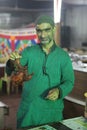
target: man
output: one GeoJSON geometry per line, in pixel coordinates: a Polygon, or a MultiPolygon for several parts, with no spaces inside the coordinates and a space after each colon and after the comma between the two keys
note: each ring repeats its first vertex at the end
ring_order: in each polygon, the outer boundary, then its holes
{"type": "MultiPolygon", "coordinates": [[[[69,55],[63,49],[56,45],[54,39],[55,27],[53,19],[51,17],[42,15],[36,21],[36,30],[40,43],[40,44],[30,47],[25,48],[22,52],[21,57],[20,56],[17,52],[13,52],[10,56],[10,60],[14,60],[15,59],[20,58],[20,64],[23,66],[27,66],[28,72],[29,74],[33,73],[33,75],[31,79],[23,82],[23,90],[20,105],[17,114],[17,128],[40,125],[48,123],[57,122],[63,119],[63,113],[64,105],[63,100],[65,96],[69,94],[72,90],[74,85],[74,74],[71,61],[69,55]]],[[[11,69],[7,63],[6,72],[11,74],[11,69]]]]}

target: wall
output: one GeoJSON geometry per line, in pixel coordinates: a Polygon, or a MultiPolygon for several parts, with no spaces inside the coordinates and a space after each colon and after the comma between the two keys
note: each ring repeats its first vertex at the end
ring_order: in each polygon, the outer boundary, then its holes
{"type": "Polygon", "coordinates": [[[34,10],[30,11],[23,11],[15,10],[17,11],[13,10],[15,11],[9,11],[0,13],[0,29],[9,29],[20,28],[25,26],[31,23],[34,23],[35,19],[40,15],[43,14],[47,14],[52,16],[53,18],[53,12],[51,11],[32,11],[34,10]]]}
{"type": "Polygon", "coordinates": [[[0,29],[8,29],[19,28],[24,26],[35,21],[36,18],[40,15],[44,13],[45,14],[51,14],[49,15],[53,16],[53,0],[48,1],[44,1],[28,0],[24,1],[26,0],[0,0],[0,29]]]}
{"type": "Polygon", "coordinates": [[[65,7],[62,14],[63,16],[62,15],[63,24],[67,26],[70,26],[71,30],[71,47],[76,48],[80,48],[82,47],[82,43],[85,42],[87,42],[87,12],[86,14],[87,10],[87,5],[76,5],[78,6],[74,5],[69,5],[65,7]]]}

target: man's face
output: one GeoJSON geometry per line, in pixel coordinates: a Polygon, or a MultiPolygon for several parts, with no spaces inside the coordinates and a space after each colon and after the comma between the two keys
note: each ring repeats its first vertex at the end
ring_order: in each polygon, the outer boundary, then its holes
{"type": "Polygon", "coordinates": [[[51,40],[52,42],[54,38],[54,28],[48,23],[42,23],[36,26],[36,31],[39,39],[42,45],[43,43],[45,45],[46,44],[50,44],[51,40]]]}

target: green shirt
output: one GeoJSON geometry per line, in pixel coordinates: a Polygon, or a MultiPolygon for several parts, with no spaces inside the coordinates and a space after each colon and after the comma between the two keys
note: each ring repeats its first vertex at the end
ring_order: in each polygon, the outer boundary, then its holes
{"type": "Polygon", "coordinates": [[[70,58],[67,52],[66,52],[61,48],[55,45],[51,50],[51,51],[47,56],[45,53],[42,49],[40,45],[35,45],[37,46],[28,47],[22,51],[22,57],[20,60],[21,65],[23,66],[27,65],[28,67],[28,72],[29,74],[34,73],[34,74],[31,80],[23,83],[23,90],[21,100],[17,114],[17,126],[18,128],[23,127],[35,125],[45,124],[46,123],[59,121],[63,119],[63,115],[62,114],[64,107],[63,101],[64,97],[70,93],[73,88],[74,84],[74,72],[72,67],[72,63],[70,58]],[[55,101],[53,101],[45,99],[46,96],[49,90],[57,87],[58,87],[60,91],[60,98],[55,101]]]}

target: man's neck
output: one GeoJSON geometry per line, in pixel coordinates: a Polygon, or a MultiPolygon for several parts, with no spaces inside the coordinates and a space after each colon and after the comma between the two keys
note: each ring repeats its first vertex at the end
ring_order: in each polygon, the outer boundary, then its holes
{"type": "Polygon", "coordinates": [[[50,50],[54,43],[52,40],[49,44],[43,45],[42,46],[43,51],[44,50],[46,54],[49,54],[50,50]]]}

